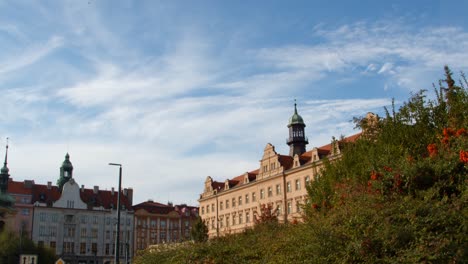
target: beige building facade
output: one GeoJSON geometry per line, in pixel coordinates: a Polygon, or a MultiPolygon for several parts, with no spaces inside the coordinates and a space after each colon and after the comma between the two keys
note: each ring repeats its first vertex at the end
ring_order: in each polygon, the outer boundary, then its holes
{"type": "Polygon", "coordinates": [[[274,146],[268,143],[264,149],[262,158],[258,169],[243,174],[220,183],[208,175],[204,184],[204,190],[199,199],[199,211],[200,215],[208,227],[210,238],[231,233],[237,233],[253,226],[256,218],[260,214],[261,205],[271,205],[277,215],[280,222],[300,221],[302,216],[302,206],[307,198],[306,185],[317,177],[324,164],[325,159],[332,160],[340,157],[340,147],[344,141],[355,141],[361,134],[357,134],[338,141],[333,138],[331,143],[321,147],[316,147],[307,152],[305,146],[308,142],[304,129],[305,125],[295,106],[295,111],[288,124],[289,136],[287,143],[290,147],[290,155],[282,155],[276,152],[274,146]]]}

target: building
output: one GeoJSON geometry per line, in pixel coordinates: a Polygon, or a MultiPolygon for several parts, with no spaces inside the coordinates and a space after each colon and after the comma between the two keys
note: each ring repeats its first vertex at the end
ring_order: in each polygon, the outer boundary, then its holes
{"type": "Polygon", "coordinates": [[[298,113],[295,103],[294,112],[288,123],[289,137],[286,142],[290,148],[289,155],[282,155],[277,153],[274,146],[268,143],[264,149],[262,158],[258,168],[223,182],[214,181],[209,175],[204,182],[204,190],[199,199],[200,207],[200,215],[207,225],[209,230],[209,237],[214,237],[230,233],[240,232],[253,226],[255,218],[259,216],[261,205],[271,205],[277,215],[280,222],[292,221],[301,217],[301,209],[307,197],[306,185],[316,178],[326,159],[331,160],[340,157],[340,150],[343,142],[356,140],[360,135],[360,133],[343,139],[339,141],[333,138],[332,143],[306,151],[308,140],[305,134],[305,124],[302,117],[298,113]]]}
{"type": "MultiPolygon", "coordinates": [[[[50,182],[45,185],[37,184],[33,181],[16,182],[9,179],[8,188],[8,193],[16,199],[17,214],[13,216],[15,225],[11,227],[20,232],[28,232],[32,240],[38,244],[52,248],[58,256],[62,258],[66,263],[94,264],[101,263],[113,263],[115,248],[115,242],[117,218],[117,203],[118,191],[112,190],[100,190],[99,185],[90,189],[78,185],[73,176],[73,166],[67,153],[60,169],[60,176],[56,187],[50,182]]],[[[125,188],[121,193],[120,259],[120,263],[130,263],[133,255],[133,223],[134,216],[132,206],[133,190],[125,188]]]]}
{"type": "Polygon", "coordinates": [[[142,250],[147,248],[148,246],[163,243],[181,242],[190,239],[190,233],[193,222],[196,221],[198,214],[198,207],[188,206],[185,204],[177,205],[173,206],[171,203],[167,204],[162,204],[150,200],[133,206],[135,218],[135,226],[134,239],[135,243],[134,248],[137,250],[142,250]]]}

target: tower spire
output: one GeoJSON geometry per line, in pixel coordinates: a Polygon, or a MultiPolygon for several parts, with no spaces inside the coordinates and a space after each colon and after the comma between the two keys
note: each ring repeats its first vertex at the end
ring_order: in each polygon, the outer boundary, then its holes
{"type": "Polygon", "coordinates": [[[308,144],[308,140],[305,134],[305,124],[302,117],[298,114],[297,107],[297,102],[295,98],[294,103],[294,115],[290,118],[288,126],[289,130],[289,138],[287,139],[287,143],[290,147],[290,151],[289,155],[292,157],[297,154],[300,155],[306,151],[306,145],[308,144]]]}
{"type": "Polygon", "coordinates": [[[4,165],[0,170],[0,194],[2,193],[6,193],[8,189],[9,174],[9,170],[7,166],[8,147],[8,137],[7,139],[6,149],[5,156],[4,165]]]}
{"type": "Polygon", "coordinates": [[[298,115],[297,110],[297,102],[295,98],[294,100],[294,114],[298,115]]]}
{"type": "Polygon", "coordinates": [[[9,145],[8,144],[9,139],[7,136],[6,141],[7,141],[6,146],[5,156],[4,165],[2,169],[1,170],[2,174],[3,172],[8,173],[9,171],[9,170],[7,166],[7,162],[8,152],[9,145]]]}

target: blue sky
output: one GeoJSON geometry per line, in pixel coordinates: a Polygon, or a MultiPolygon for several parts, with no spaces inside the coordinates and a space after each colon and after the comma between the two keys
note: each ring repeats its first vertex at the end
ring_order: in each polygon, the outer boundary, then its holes
{"type": "Polygon", "coordinates": [[[329,143],[332,136],[356,134],[350,119],[371,112],[381,113],[394,97],[397,103],[406,100],[411,92],[429,88],[443,76],[443,66],[447,64],[456,72],[468,69],[468,37],[466,13],[468,2],[464,1],[121,1],[86,0],[64,1],[0,1],[0,86],[2,106],[0,133],[2,141],[10,137],[9,166],[13,180],[33,179],[38,183],[56,182],[65,153],[69,152],[75,168],[74,176],[77,182],[90,188],[98,184],[102,190],[116,187],[118,169],[106,165],[110,162],[123,163],[123,186],[134,188],[135,202],[153,199],[157,201],[196,204],[207,175],[221,181],[257,168],[266,143],[272,143],[278,152],[286,154],[287,121],[293,112],[294,99],[298,100],[298,108],[307,125],[306,130],[310,143],[309,149],[329,143]]]}

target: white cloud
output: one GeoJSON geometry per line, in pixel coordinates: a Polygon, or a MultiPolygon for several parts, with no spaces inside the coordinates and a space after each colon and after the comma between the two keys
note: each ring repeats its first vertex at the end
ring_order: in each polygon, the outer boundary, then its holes
{"type": "Polygon", "coordinates": [[[15,71],[33,64],[47,55],[56,49],[62,46],[64,42],[62,37],[57,36],[52,36],[47,42],[39,45],[26,46],[24,50],[19,51],[15,54],[9,54],[2,64],[0,62],[0,74],[6,74],[15,71]]]}

